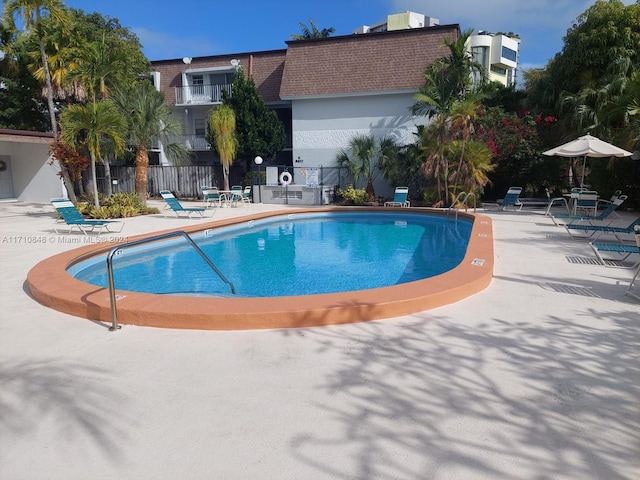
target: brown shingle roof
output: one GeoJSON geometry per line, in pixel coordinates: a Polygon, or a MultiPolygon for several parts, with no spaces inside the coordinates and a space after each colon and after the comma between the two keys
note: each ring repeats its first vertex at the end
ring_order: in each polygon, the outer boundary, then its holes
{"type": "Polygon", "coordinates": [[[435,60],[447,55],[448,51],[442,47],[444,39],[457,39],[460,34],[458,24],[397,31],[342,36],[313,40],[287,41],[288,49],[201,57],[195,57],[187,67],[180,59],[153,61],[152,65],[160,74],[160,89],[164,94],[168,104],[175,104],[175,87],[182,86],[182,70],[212,67],[229,67],[231,59],[238,59],[246,74],[251,73],[259,93],[267,103],[297,97],[334,96],[373,92],[416,91],[424,82],[423,72],[426,66],[435,60]]]}
{"type": "Polygon", "coordinates": [[[266,102],[280,101],[279,93],[284,65],[286,50],[267,51],[217,56],[197,57],[193,58],[190,65],[185,65],[181,59],[155,61],[151,62],[155,71],[160,72],[160,91],[165,95],[165,99],[168,104],[175,104],[175,87],[182,87],[182,74],[183,70],[213,67],[230,67],[230,60],[235,59],[240,60],[240,64],[246,75],[252,73],[258,92],[266,102]]]}
{"type": "Polygon", "coordinates": [[[424,68],[435,60],[447,55],[448,51],[442,47],[444,39],[457,39],[460,34],[459,26],[455,25],[440,26],[397,31],[333,37],[317,40],[287,41],[288,47],[280,91],[280,98],[287,99],[298,97],[329,96],[374,92],[416,90],[424,83],[424,68]]]}

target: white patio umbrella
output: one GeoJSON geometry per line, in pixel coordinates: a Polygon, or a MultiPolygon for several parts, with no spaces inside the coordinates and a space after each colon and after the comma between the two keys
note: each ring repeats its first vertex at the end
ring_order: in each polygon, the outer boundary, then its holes
{"type": "Polygon", "coordinates": [[[584,185],[584,176],[586,164],[586,157],[592,157],[601,158],[614,156],[621,157],[631,156],[632,153],[609,143],[603,141],[596,137],[587,134],[567,143],[546,151],[542,154],[550,156],[575,157],[584,157],[581,184],[584,185]]]}

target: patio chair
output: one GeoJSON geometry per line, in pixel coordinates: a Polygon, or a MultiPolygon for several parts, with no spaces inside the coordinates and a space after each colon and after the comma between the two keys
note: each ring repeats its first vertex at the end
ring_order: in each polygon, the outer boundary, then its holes
{"type": "Polygon", "coordinates": [[[243,206],[244,206],[243,197],[243,189],[241,185],[232,185],[230,191],[230,196],[228,200],[232,205],[237,206],[238,202],[243,202],[243,206]]]}
{"type": "MultiPolygon", "coordinates": [[[[69,234],[75,227],[84,234],[93,233],[95,229],[98,229],[97,234],[104,232],[116,233],[120,232],[124,226],[124,222],[117,220],[89,219],[85,219],[72,202],[67,199],[52,199],[51,202],[57,212],[60,216],[65,225],[69,227],[69,234]],[[110,226],[120,225],[119,229],[111,231],[110,226]]],[[[55,232],[59,234],[58,228],[54,226],[55,232]]]]}
{"type": "Polygon", "coordinates": [[[598,197],[598,193],[595,191],[585,190],[578,193],[574,206],[574,214],[578,214],[578,212],[584,212],[584,216],[595,216],[597,212],[598,197]]]}
{"type": "Polygon", "coordinates": [[[626,235],[633,234],[635,226],[640,226],[640,216],[638,218],[625,227],[605,225],[594,225],[590,223],[573,223],[564,225],[571,237],[577,240],[584,240],[593,238],[593,242],[603,235],[614,235],[621,243],[624,239],[620,237],[626,235]],[[576,235],[577,231],[583,234],[581,235],[576,235]]]}
{"type": "Polygon", "coordinates": [[[623,265],[613,264],[614,259],[608,259],[603,257],[602,252],[613,253],[620,255],[620,258],[616,259],[619,262],[626,260],[631,254],[640,254],[640,248],[637,244],[617,243],[591,242],[590,245],[592,249],[602,264],[608,267],[613,267],[634,268],[640,264],[640,259],[634,264],[628,267],[623,265]]]}
{"type": "Polygon", "coordinates": [[[252,203],[251,196],[251,186],[247,186],[243,189],[242,198],[243,206],[245,206],[252,203]]]}
{"type": "Polygon", "coordinates": [[[160,194],[167,204],[165,208],[161,211],[166,218],[166,211],[169,210],[173,211],[178,218],[184,212],[190,219],[192,214],[197,214],[204,218],[204,213],[206,209],[202,207],[183,207],[182,205],[170,191],[161,191],[160,194]]]}
{"type": "Polygon", "coordinates": [[[587,224],[593,225],[593,222],[601,222],[611,216],[614,218],[618,218],[615,210],[627,199],[627,195],[621,195],[604,210],[595,216],[587,215],[561,214],[551,214],[550,216],[552,220],[556,225],[569,224],[582,221],[591,222],[587,224]]]}
{"type": "Polygon", "coordinates": [[[408,187],[396,187],[393,200],[384,203],[384,207],[409,207],[411,203],[407,200],[408,194],[408,187]]]}
{"type": "Polygon", "coordinates": [[[207,208],[213,204],[214,205],[220,207],[222,206],[222,203],[225,199],[225,195],[220,193],[217,187],[212,187],[202,186],[203,200],[203,205],[207,208]]]}
{"type": "Polygon", "coordinates": [[[523,205],[519,200],[519,197],[522,191],[522,187],[510,187],[507,192],[504,198],[497,201],[497,205],[502,207],[502,210],[506,210],[508,206],[509,207],[513,207],[514,210],[521,210],[523,205]]]}

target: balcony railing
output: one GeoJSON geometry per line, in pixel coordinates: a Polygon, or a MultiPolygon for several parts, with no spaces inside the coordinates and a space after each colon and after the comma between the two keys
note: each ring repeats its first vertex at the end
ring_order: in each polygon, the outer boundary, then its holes
{"type": "Polygon", "coordinates": [[[217,84],[215,85],[195,85],[179,87],[175,87],[175,95],[176,105],[193,104],[207,104],[222,103],[222,92],[225,91],[231,94],[231,84],[217,84]]]}
{"type": "Polygon", "coordinates": [[[194,151],[207,151],[211,149],[210,145],[208,143],[204,137],[193,135],[185,135],[184,138],[185,144],[189,150],[194,151]]]}

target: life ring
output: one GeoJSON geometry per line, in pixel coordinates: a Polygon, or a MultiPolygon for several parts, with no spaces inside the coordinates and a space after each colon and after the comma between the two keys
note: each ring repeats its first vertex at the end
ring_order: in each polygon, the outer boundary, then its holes
{"type": "Polygon", "coordinates": [[[7,170],[7,165],[5,161],[1,160],[0,161],[0,171],[4,171],[7,170]]]}
{"type": "Polygon", "coordinates": [[[291,174],[287,171],[285,171],[280,174],[279,179],[281,183],[281,184],[286,186],[290,184],[292,182],[292,178],[291,174]]]}

